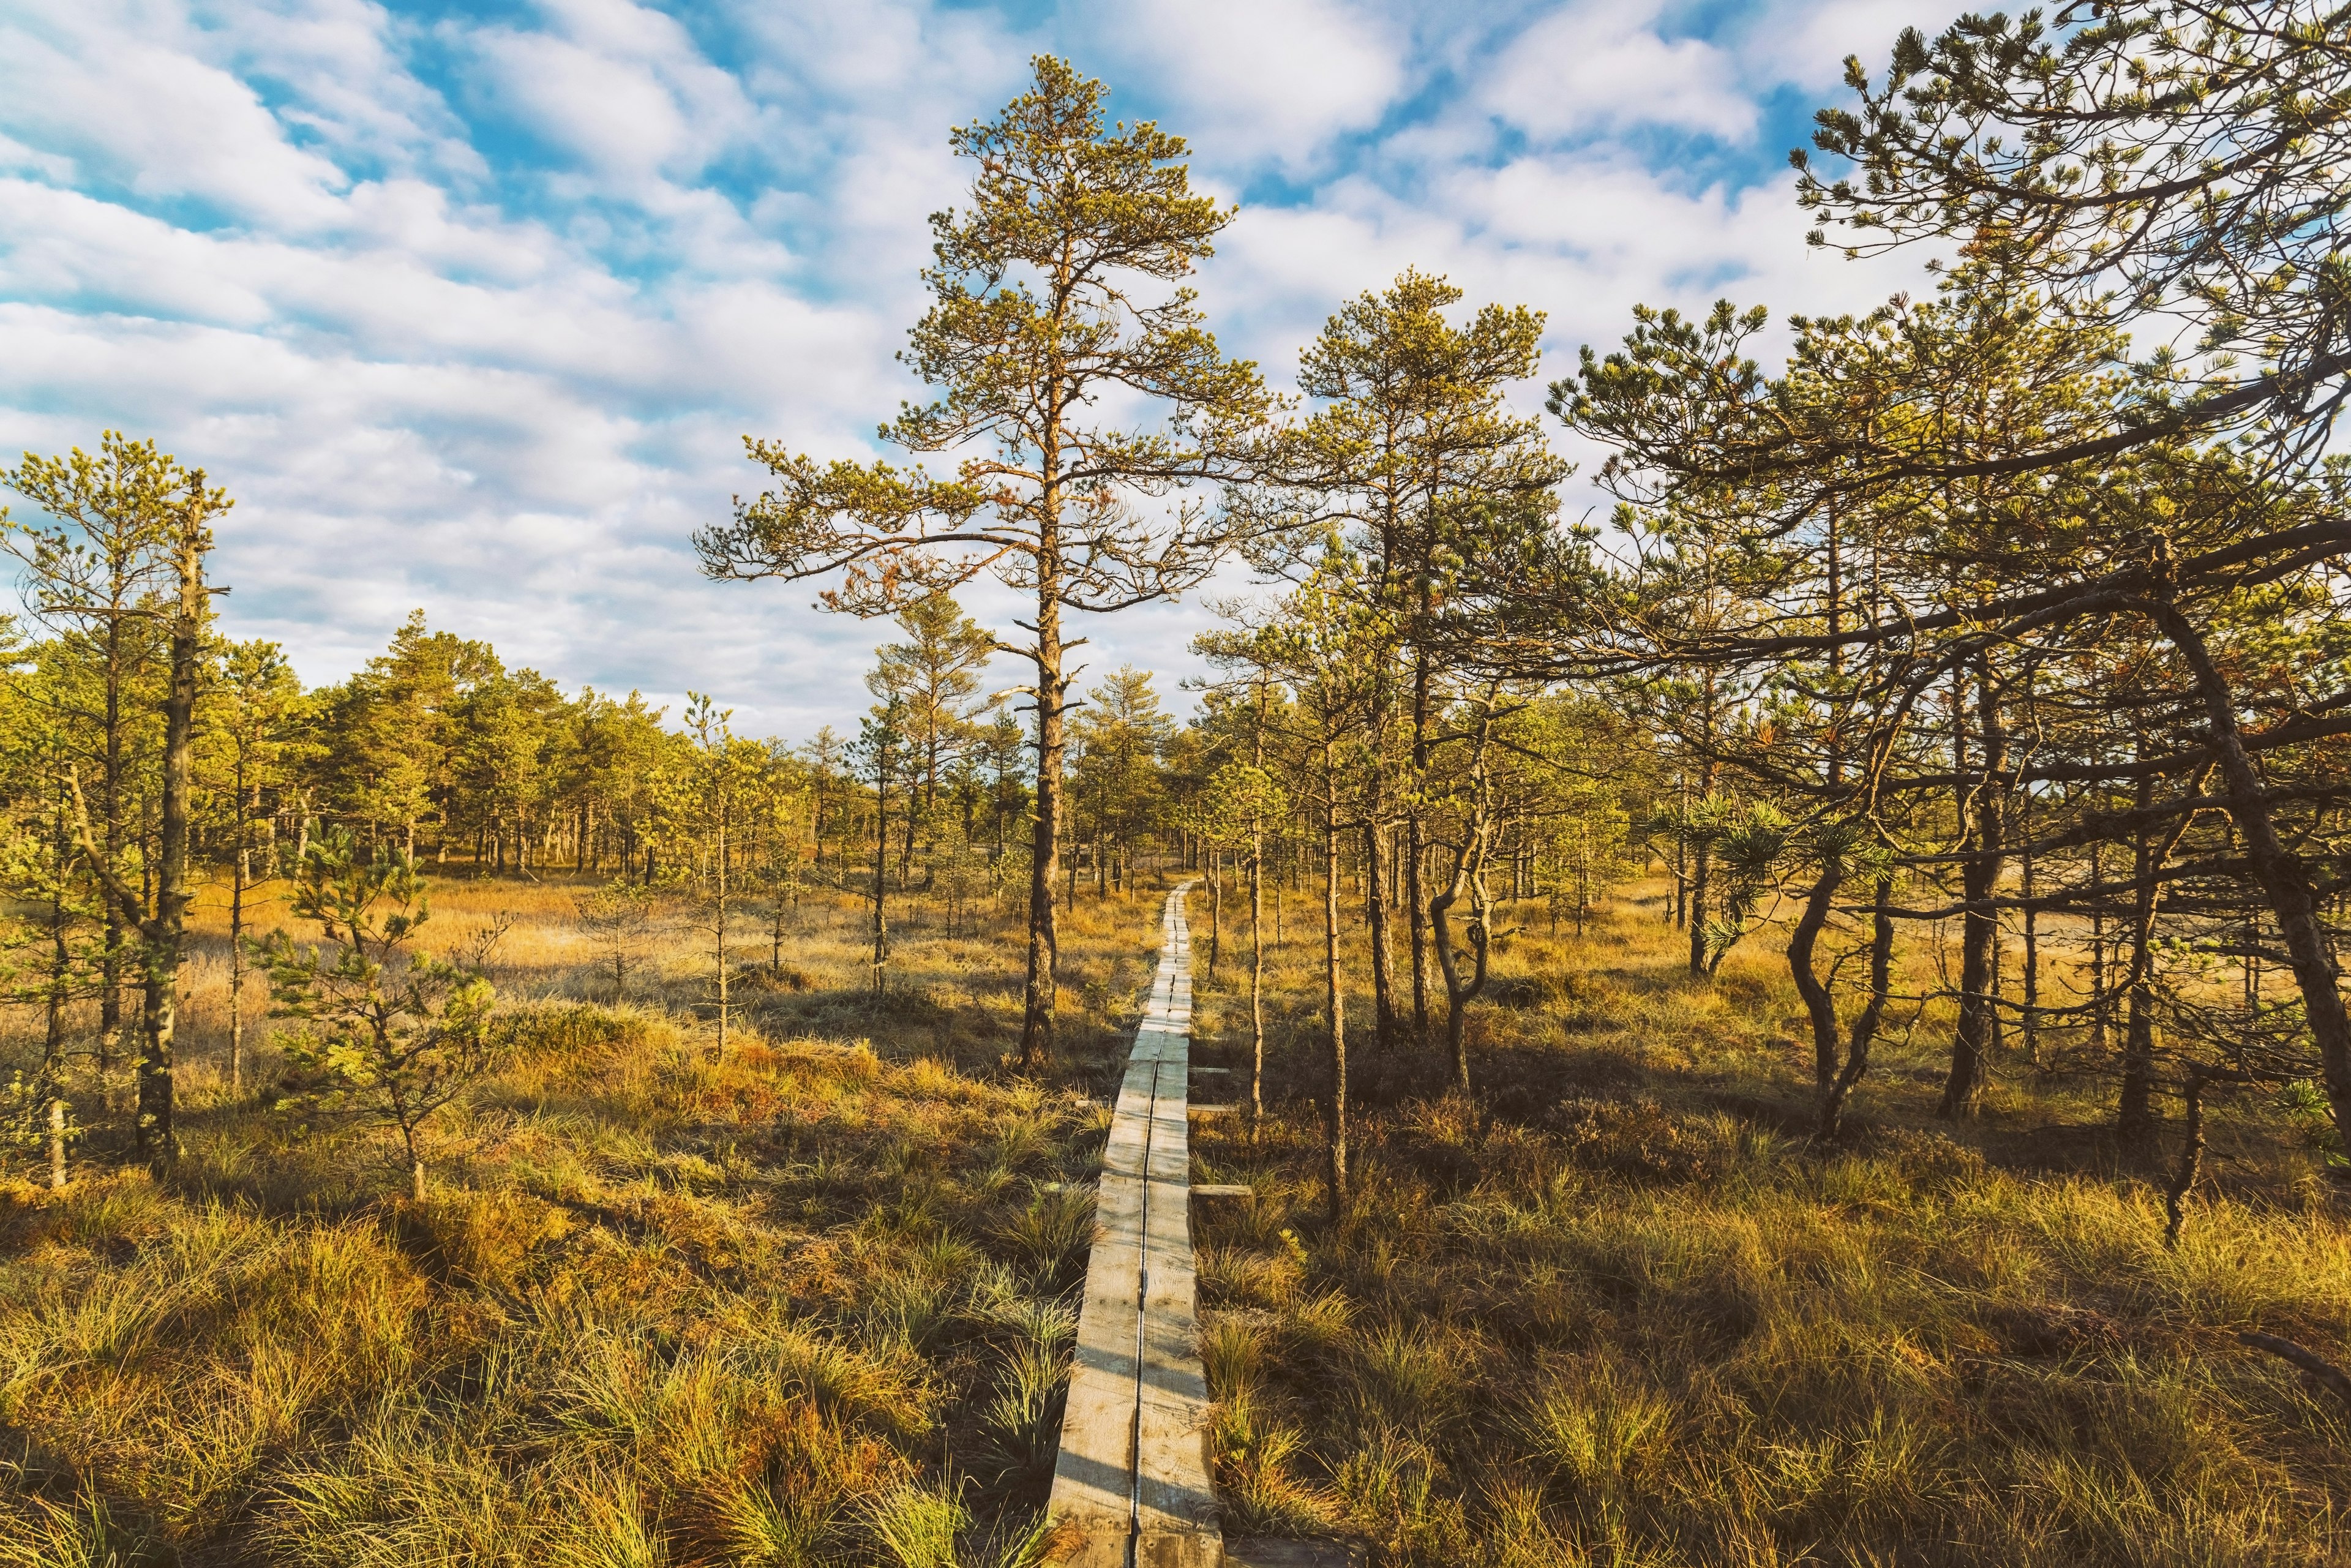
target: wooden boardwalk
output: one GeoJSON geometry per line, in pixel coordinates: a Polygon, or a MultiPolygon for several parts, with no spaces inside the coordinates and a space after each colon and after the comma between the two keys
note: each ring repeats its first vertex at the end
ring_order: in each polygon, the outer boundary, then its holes
{"type": "Polygon", "coordinates": [[[1097,1219],[1049,1511],[1054,1526],[1046,1562],[1078,1568],[1217,1568],[1227,1561],[1210,1474],[1206,1423],[1209,1398],[1198,1354],[1195,1270],[1190,1229],[1187,1114],[1191,1000],[1190,950],[1183,904],[1187,884],[1170,894],[1164,908],[1162,956],[1123,1080],[1103,1156],[1097,1219]]]}

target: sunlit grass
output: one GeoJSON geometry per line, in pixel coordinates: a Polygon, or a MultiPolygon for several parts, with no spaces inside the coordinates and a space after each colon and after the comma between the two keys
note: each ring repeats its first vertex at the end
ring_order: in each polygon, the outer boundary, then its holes
{"type": "MultiPolygon", "coordinates": [[[[1202,1170],[1258,1195],[1199,1211],[1205,1360],[1218,1406],[1211,1437],[1233,1527],[1353,1538],[1392,1563],[2321,1563],[2351,1549],[2340,1502],[2351,1476],[2344,1411],[2233,1336],[2258,1326],[2339,1355],[2351,1339],[2351,1248],[2340,1219],[2312,1199],[2309,1155],[2253,1113],[2225,1128],[2231,1155],[2176,1251],[2164,1247],[2161,1198],[2095,1129],[2110,1089],[2004,1061],[1989,1117],[1956,1130],[1932,1120],[1949,1019],[1939,1009],[1889,1039],[1858,1095],[1851,1136],[1825,1150],[1806,1136],[1810,1064],[1800,1009],[1768,930],[1749,940],[1714,984],[1688,980],[1655,904],[1621,900],[1582,943],[1534,911],[1497,967],[1499,1002],[1472,1013],[1479,1105],[1447,1098],[1439,1051],[1378,1052],[1363,969],[1351,999],[1357,1184],[1340,1223],[1324,1218],[1318,1096],[1324,1080],[1314,954],[1299,931],[1274,964],[1273,1115],[1259,1128],[1217,1121],[1195,1128],[1202,1170]]],[[[1201,998],[1203,1055],[1240,1063],[1242,970],[1231,964],[1201,998]]]]}
{"type": "Polygon", "coordinates": [[[122,1164],[115,1124],[96,1106],[70,1187],[53,1197],[17,1170],[0,1201],[0,1563],[1022,1563],[1035,1556],[1092,1216],[1087,1175],[1107,1119],[1093,1097],[1154,956],[1155,894],[1081,907],[1068,922],[1063,1051],[1041,1077],[1016,1075],[1019,952],[1003,928],[946,941],[925,910],[904,911],[884,995],[872,997],[855,902],[813,894],[789,914],[784,967],[751,919],[732,946],[737,1010],[725,1059],[715,1054],[710,960],[676,924],[658,932],[620,1003],[572,925],[572,887],[450,880],[435,884],[434,935],[451,945],[502,914],[516,916],[493,961],[513,1048],[499,1072],[431,1128],[437,1186],[426,1203],[404,1199],[389,1142],[364,1127],[305,1126],[268,1103],[275,1066],[250,981],[246,1093],[227,1092],[225,913],[208,899],[183,1043],[185,1155],[168,1185],[122,1164]]]}
{"type": "MultiPolygon", "coordinates": [[[[257,1040],[246,1095],[228,1095],[218,909],[192,997],[183,1074],[187,1153],[168,1186],[126,1166],[103,1111],[60,1197],[16,1179],[0,1215],[0,1568],[19,1563],[1017,1564],[1033,1558],[1092,1220],[1085,1186],[1155,943],[1155,889],[1066,914],[1065,1031],[1049,1071],[1018,1075],[1019,931],[1000,913],[948,939],[930,909],[904,908],[879,998],[854,900],[804,894],[777,965],[759,921],[739,934],[729,1052],[715,1057],[710,957],[673,921],[618,999],[571,924],[571,886],[447,880],[435,894],[443,940],[516,913],[496,962],[515,1048],[500,1072],[433,1128],[437,1190],[412,1204],[387,1141],[361,1128],[303,1128],[265,1103],[275,1061],[257,1040]]],[[[1935,1123],[1949,1010],[1896,1017],[1838,1148],[1811,1145],[1802,1015],[1765,929],[1709,983],[1687,979],[1653,903],[1619,898],[1582,940],[1522,909],[1471,1022],[1479,1102],[1451,1098],[1437,1052],[1375,1049],[1360,952],[1350,1001],[1356,1081],[1356,1188],[1335,1227],[1320,1191],[1322,1065],[1310,901],[1293,894],[1272,973],[1270,1119],[1196,1124],[1200,1177],[1251,1186],[1197,1213],[1212,1445],[1230,1529],[1353,1539],[1387,1563],[2270,1563],[2341,1558],[2351,1422],[2233,1335],[2256,1326],[2338,1354],[2351,1337],[2351,1244],[2311,1178],[2311,1155],[2248,1106],[2220,1112],[2211,1178],[2176,1250],[2163,1246],[2161,1197],[2101,1132],[2111,1086],[2005,1061],[1979,1124],[1935,1123]]],[[[1244,929],[1228,920],[1221,973],[1198,977],[1199,1056],[1238,1067],[1244,929]]]]}

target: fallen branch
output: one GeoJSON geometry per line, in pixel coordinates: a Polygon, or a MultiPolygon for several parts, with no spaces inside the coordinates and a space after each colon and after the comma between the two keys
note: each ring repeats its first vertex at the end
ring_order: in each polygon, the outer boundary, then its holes
{"type": "Polygon", "coordinates": [[[2277,1356],[2300,1369],[2311,1384],[2326,1389],[2351,1410],[2351,1377],[2344,1370],[2295,1343],[2277,1336],[2251,1331],[2240,1333],[2241,1343],[2277,1356]]]}

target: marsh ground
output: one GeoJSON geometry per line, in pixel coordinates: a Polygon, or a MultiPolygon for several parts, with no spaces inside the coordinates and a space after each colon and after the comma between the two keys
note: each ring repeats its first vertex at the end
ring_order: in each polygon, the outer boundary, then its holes
{"type": "Polygon", "coordinates": [[[257,1046],[244,1095],[226,1092],[226,952],[214,904],[190,983],[181,1079],[185,1155],[164,1184],[127,1164],[119,1113],[85,1103],[70,1187],[49,1196],[21,1149],[0,1212],[0,1563],[935,1563],[1019,1560],[1047,1481],[1092,1209],[1082,1184],[1108,1119],[1093,1095],[1153,956],[1145,919],[1127,899],[1087,906],[1069,921],[1065,1054],[1052,1073],[1021,1079],[1006,1068],[1020,1002],[1000,917],[949,939],[933,916],[903,932],[883,996],[872,996],[857,901],[816,892],[787,914],[783,966],[747,920],[729,1049],[716,1055],[708,961],[683,919],[656,928],[624,998],[597,969],[568,886],[436,880],[425,946],[451,946],[510,915],[491,969],[508,1007],[507,1063],[430,1128],[432,1197],[411,1202],[386,1129],[313,1119],[272,1100],[274,1052],[257,1046]]]}
{"type": "MultiPolygon", "coordinates": [[[[1944,1006],[1898,1013],[1837,1147],[1808,1139],[1809,1038],[1772,930],[1755,933],[1712,982],[1688,979],[1654,885],[1612,899],[1585,936],[1552,933],[1534,905],[1498,962],[1494,1003],[1470,1014],[1479,1082],[1475,1104],[1447,1093],[1441,1051],[1373,1049],[1364,1008],[1356,1010],[1357,1180],[1335,1225],[1325,1215],[1308,952],[1294,943],[1276,961],[1270,1117],[1262,1127],[1211,1121],[1195,1144],[1204,1179],[1249,1184],[1254,1201],[1203,1206],[1198,1239],[1220,1488],[1245,1527],[1353,1537],[1392,1563],[2273,1563],[2341,1561],[2351,1437],[2343,1407],[2234,1337],[2258,1328],[2339,1354],[2351,1330],[2351,1252],[2343,1221],[2291,1121],[2256,1102],[2225,1112],[2179,1247],[2168,1250],[2156,1176],[2120,1160],[2105,1129],[2114,1087],[2097,1071],[2004,1060],[1980,1119],[1958,1128],[1935,1119],[1950,1022],[1944,1006]]],[[[1239,1066],[1247,1004],[1229,931],[1224,966],[1202,989],[1203,1030],[1239,1066]]],[[[1931,990],[1931,954],[1911,954],[1909,988],[1931,990]]],[[[2044,1061],[2080,1061],[2053,1036],[2044,1061]]]]}
{"type": "MultiPolygon", "coordinates": [[[[567,885],[436,880],[434,941],[514,917],[493,958],[513,1049],[503,1068],[432,1129],[433,1196],[416,1204],[383,1129],[310,1122],[270,1100],[266,1044],[242,1095],[225,1092],[225,955],[214,904],[190,989],[183,1160],[162,1185],[122,1159],[119,1115],[89,1104],[72,1186],[53,1197],[21,1149],[0,1207],[0,1563],[946,1563],[1020,1562],[1045,1482],[1091,1218],[1082,1188],[1155,936],[1156,888],[1080,902],[1067,918],[1069,1031],[1050,1071],[1014,1072],[1019,990],[1013,926],[991,912],[950,936],[932,906],[902,922],[885,994],[872,996],[857,901],[813,892],[786,915],[780,963],[757,909],[743,923],[730,1049],[716,1056],[707,957],[683,917],[657,930],[618,998],[567,885]]],[[[2351,1338],[2351,1248],[2292,1124],[2253,1103],[2217,1113],[2212,1166],[2177,1250],[2163,1247],[2160,1197],[2102,1131],[2110,1086],[2094,1073],[2003,1061],[1983,1119],[1956,1129],[1932,1118],[1947,1019],[1899,1018],[1836,1148],[1808,1143],[1799,1012],[1766,929],[1706,983],[1684,977],[1651,887],[1613,897],[1582,937],[1528,905],[1471,1019],[1478,1098],[1449,1095],[1436,1051],[1371,1043],[1366,997],[1354,994],[1356,1183],[1334,1223],[1321,1184],[1322,1049],[1309,897],[1289,893],[1270,972],[1270,1117],[1196,1124],[1201,1179],[1249,1183],[1255,1198],[1202,1205],[1198,1235],[1219,1482],[1238,1527],[1348,1538],[1394,1563],[2320,1563],[2348,1547],[2345,1414],[2233,1336],[2257,1327],[2337,1354],[2351,1338]]],[[[1216,975],[1195,900],[1199,1061],[1245,1069],[1245,938],[1228,896],[1216,975]]]]}

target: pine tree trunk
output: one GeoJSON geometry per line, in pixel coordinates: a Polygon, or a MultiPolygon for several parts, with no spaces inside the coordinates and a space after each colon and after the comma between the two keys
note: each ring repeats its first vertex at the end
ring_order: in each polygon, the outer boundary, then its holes
{"type": "Polygon", "coordinates": [[[2090,876],[2093,891],[2090,914],[2091,932],[2090,947],[2091,1008],[2087,1042],[2094,1054],[2102,1055],[2107,1045],[2107,948],[2105,937],[2102,843],[2094,841],[2090,847],[2090,876]]]}
{"type": "Polygon", "coordinates": [[[1842,1045],[1833,997],[1815,969],[1814,950],[1844,874],[1842,863],[1832,860],[1823,865],[1808,894],[1787,946],[1786,958],[1793,982],[1805,1009],[1813,1041],[1816,1094],[1825,1103],[1842,1064],[1842,1045]]]}
{"type": "Polygon", "coordinates": [[[1820,1082],[1816,1133],[1823,1141],[1835,1139],[1841,1131],[1843,1115],[1852,1092],[1867,1069],[1871,1046],[1881,1023],[1890,995],[1894,924],[1891,912],[1892,879],[1885,876],[1876,883],[1870,961],[1870,994],[1863,1011],[1852,1026],[1843,1064],[1834,1076],[1820,1082]]]}
{"type": "Polygon", "coordinates": [[[2152,611],[2159,627],[2189,664],[2205,706],[2214,752],[2227,790],[2231,815],[2244,838],[2254,873],[2268,898],[2299,988],[2339,1137],[2351,1147],[2351,1019],[2339,991],[2340,966],[2320,919],[2317,900],[2299,860],[2282,845],[2237,727],[2233,695],[2213,663],[2201,636],[2176,608],[2159,601],[2152,611]]]}
{"type": "Polygon", "coordinates": [[[1424,814],[1418,803],[1420,782],[1425,779],[1430,758],[1426,733],[1429,704],[1428,679],[1425,658],[1416,652],[1412,702],[1414,790],[1406,797],[1404,876],[1412,976],[1413,1044],[1425,1050],[1430,1041],[1432,978],[1425,866],[1427,849],[1424,814]]]}
{"type": "MultiPolygon", "coordinates": [[[[2153,781],[2142,777],[2136,789],[2136,803],[2142,820],[2135,836],[2132,918],[2121,1082],[2116,1113],[2116,1136],[2125,1151],[2143,1156],[2152,1143],[2155,1040],[2149,971],[2156,898],[2156,862],[2153,839],[2143,816],[2153,804],[2153,781]]],[[[2146,744],[2142,736],[2138,752],[2143,755],[2146,744]]]]}
{"type": "MultiPolygon", "coordinates": [[[[1960,998],[1950,1066],[1938,1114],[1949,1120],[1972,1116],[1998,1040],[1997,998],[1994,989],[1994,947],[1999,931],[1994,898],[2004,858],[2000,773],[2006,760],[2005,737],[1998,714],[1996,688],[1988,659],[1979,664],[1977,699],[1981,770],[1965,802],[1973,816],[1967,840],[1971,852],[1962,870],[1963,902],[1960,998]]],[[[1966,779],[1963,710],[1955,683],[1953,718],[1962,780],[1966,779]]]]}
{"type": "Polygon", "coordinates": [[[2023,979],[2022,1017],[2025,1061],[2037,1069],[2041,1064],[2040,1043],[2040,988],[2036,863],[2031,792],[2020,793],[2020,831],[2022,838],[2022,893],[2024,903],[2022,931],[2023,979]]]}
{"type": "Polygon", "coordinates": [[[1488,950],[1482,899],[1475,897],[1477,880],[1482,873],[1482,854],[1467,843],[1458,851],[1448,884],[1429,902],[1432,944],[1447,994],[1447,1046],[1455,1090],[1466,1097],[1473,1092],[1466,1040],[1467,1006],[1483,990],[1488,976],[1488,950]],[[1473,892],[1473,965],[1471,973],[1465,977],[1452,937],[1449,915],[1465,891],[1473,892]]]}
{"type": "Polygon", "coordinates": [[[726,942],[729,910],[727,875],[728,867],[727,811],[723,781],[717,818],[717,852],[716,859],[716,897],[715,944],[716,959],[717,1019],[716,1056],[723,1061],[726,1051],[730,1017],[730,976],[726,942]]]}
{"type": "Polygon", "coordinates": [[[1263,838],[1261,824],[1253,823],[1249,878],[1251,946],[1250,982],[1252,1065],[1251,1071],[1251,1103],[1252,1129],[1263,1114],[1264,1019],[1263,995],[1263,974],[1264,963],[1262,871],[1263,838]]]}
{"type": "Polygon", "coordinates": [[[74,966],[66,905],[67,872],[74,849],[66,804],[61,799],[56,808],[55,878],[52,884],[49,915],[50,967],[45,998],[45,1048],[41,1069],[45,1077],[62,1070],[66,1041],[66,1012],[69,1001],[74,966]]]}
{"type": "Polygon", "coordinates": [[[878,998],[883,992],[888,947],[888,931],[885,903],[888,849],[887,813],[888,774],[885,768],[877,768],[875,844],[872,877],[871,957],[872,972],[872,991],[878,998]]]}
{"type": "Polygon", "coordinates": [[[1340,830],[1337,813],[1335,747],[1326,740],[1322,758],[1325,789],[1323,834],[1323,888],[1327,1031],[1330,1074],[1330,1095],[1326,1121],[1327,1178],[1330,1218],[1334,1225],[1342,1218],[1348,1178],[1347,1071],[1343,985],[1340,964],[1340,830]]]}
{"type": "Polygon", "coordinates": [[[1364,827],[1364,851],[1366,872],[1364,895],[1374,997],[1374,1043],[1383,1051],[1395,1050],[1397,1024],[1388,913],[1391,894],[1386,881],[1386,837],[1378,821],[1378,800],[1373,802],[1372,819],[1364,827]]]}
{"type": "Polygon", "coordinates": [[[243,946],[244,920],[244,896],[247,877],[247,852],[241,842],[232,862],[232,881],[230,908],[230,955],[231,969],[229,993],[230,1033],[228,1066],[229,1092],[233,1100],[241,1093],[244,1040],[242,1001],[246,963],[243,946]]]}
{"type": "Polygon", "coordinates": [[[1210,889],[1210,927],[1207,972],[1207,977],[1212,983],[1217,971],[1220,952],[1222,872],[1221,848],[1212,848],[1209,852],[1208,879],[1210,889]]]}
{"type": "Polygon", "coordinates": [[[1693,846],[1690,872],[1684,908],[1687,945],[1687,970],[1693,977],[1705,977],[1708,973],[1706,936],[1707,902],[1711,890],[1711,847],[1702,841],[1693,846]]]}
{"type": "Polygon", "coordinates": [[[1033,1071],[1055,1051],[1058,942],[1053,900],[1059,867],[1059,842],[1064,744],[1063,683],[1057,578],[1051,573],[1050,555],[1041,550],[1036,651],[1037,773],[1020,1070],[1033,1071]]]}
{"type": "Polygon", "coordinates": [[[176,991],[191,896],[188,884],[193,724],[201,651],[200,639],[206,600],[202,573],[204,540],[200,512],[192,502],[177,550],[178,599],[172,625],[153,918],[144,932],[145,1009],[142,1053],[138,1071],[138,1146],[158,1170],[168,1167],[178,1153],[174,1119],[176,991]]]}

